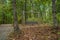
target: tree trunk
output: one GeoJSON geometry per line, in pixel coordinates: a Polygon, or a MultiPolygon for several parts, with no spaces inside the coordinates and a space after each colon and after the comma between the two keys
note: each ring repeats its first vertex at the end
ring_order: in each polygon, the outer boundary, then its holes
{"type": "Polygon", "coordinates": [[[31,6],[31,17],[34,17],[34,13],[33,10],[34,12],[33,8],[34,8],[33,2],[34,1],[30,0],[31,6]]]}
{"type": "Polygon", "coordinates": [[[17,17],[16,6],[16,0],[13,0],[12,2],[13,10],[14,22],[14,32],[17,32],[15,33],[19,32],[18,21],[17,17]]]}
{"type": "Polygon", "coordinates": [[[2,24],[5,24],[5,14],[6,13],[2,12],[2,24]]]}
{"type": "Polygon", "coordinates": [[[22,24],[25,24],[25,12],[26,11],[22,10],[22,24]]]}
{"type": "Polygon", "coordinates": [[[52,0],[52,11],[53,19],[53,23],[55,27],[57,26],[57,22],[56,13],[56,6],[55,1],[57,0],[52,0]]]}
{"type": "Polygon", "coordinates": [[[27,9],[26,5],[27,7],[27,0],[25,0],[25,6],[24,4],[25,9],[24,7],[25,15],[25,23],[26,25],[27,17],[27,12],[26,7],[27,9]]]}
{"type": "Polygon", "coordinates": [[[40,24],[40,12],[37,13],[38,20],[38,24],[40,24]]]}
{"type": "MultiPolygon", "coordinates": [[[[56,15],[56,2],[55,4],[56,0],[52,0],[52,9],[53,21],[53,27],[55,28],[53,28],[55,32],[56,34],[58,31],[58,25],[56,15]],[[56,30],[57,31],[55,31],[55,30],[56,30]]],[[[57,40],[58,40],[58,35],[56,39],[57,40]]]]}
{"type": "MultiPolygon", "coordinates": [[[[5,7],[4,5],[2,9],[2,24],[5,24],[5,20],[6,22],[5,18],[5,14],[4,7],[5,7]]],[[[3,0],[1,0],[0,4],[1,3],[3,5],[5,4],[5,1],[3,0]]]]}

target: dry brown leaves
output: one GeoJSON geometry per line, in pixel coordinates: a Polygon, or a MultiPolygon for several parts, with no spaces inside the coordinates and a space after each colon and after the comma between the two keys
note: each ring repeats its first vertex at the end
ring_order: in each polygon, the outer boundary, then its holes
{"type": "Polygon", "coordinates": [[[28,28],[24,28],[22,29],[22,33],[18,35],[15,35],[15,33],[11,34],[10,35],[8,39],[9,40],[56,40],[57,36],[57,34],[52,33],[51,27],[32,27],[28,28]],[[12,36],[11,37],[11,35],[12,35],[12,36]]]}

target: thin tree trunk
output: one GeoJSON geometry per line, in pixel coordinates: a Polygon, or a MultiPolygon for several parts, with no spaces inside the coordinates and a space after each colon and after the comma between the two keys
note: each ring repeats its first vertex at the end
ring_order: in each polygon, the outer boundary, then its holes
{"type": "Polygon", "coordinates": [[[5,24],[5,18],[4,7],[2,10],[2,24],[5,24]]]}
{"type": "Polygon", "coordinates": [[[56,12],[56,6],[55,1],[57,0],[52,0],[52,9],[53,21],[54,26],[57,27],[57,23],[56,12]]]}
{"type": "Polygon", "coordinates": [[[27,0],[25,0],[25,6],[24,4],[25,9],[24,7],[25,13],[25,23],[26,25],[27,17],[27,12],[26,7],[27,9],[26,5],[27,7],[27,0]]]}
{"type": "Polygon", "coordinates": [[[13,10],[14,22],[14,32],[19,32],[18,21],[17,17],[16,6],[16,0],[11,1],[13,2],[12,7],[13,5],[13,10]]]}
{"type": "MultiPolygon", "coordinates": [[[[2,11],[2,24],[6,23],[5,22],[5,15],[4,10],[4,6],[3,5],[2,11]]],[[[4,5],[4,2],[6,1],[2,0],[1,0],[1,4],[4,5]]]]}
{"type": "Polygon", "coordinates": [[[22,24],[25,24],[25,12],[26,11],[22,10],[22,24]]]}
{"type": "Polygon", "coordinates": [[[30,0],[31,6],[31,17],[34,17],[33,9],[34,7],[33,2],[34,1],[30,0]]]}
{"type": "MultiPolygon", "coordinates": [[[[52,9],[53,21],[53,25],[55,33],[59,32],[58,31],[58,27],[56,15],[56,2],[55,4],[56,0],[52,0],[52,9]],[[55,30],[56,30],[56,31],[55,32],[55,30]]],[[[57,40],[58,40],[58,35],[56,39],[57,40]]]]}
{"type": "Polygon", "coordinates": [[[40,24],[40,12],[37,13],[38,20],[38,24],[40,24]]]}

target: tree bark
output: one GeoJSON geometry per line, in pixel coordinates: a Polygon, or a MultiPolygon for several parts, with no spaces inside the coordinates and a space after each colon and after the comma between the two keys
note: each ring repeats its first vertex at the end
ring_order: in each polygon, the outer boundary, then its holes
{"type": "Polygon", "coordinates": [[[24,4],[25,9],[24,7],[25,15],[25,23],[26,25],[27,17],[27,12],[26,7],[27,9],[26,5],[27,7],[27,0],[25,0],[25,6],[24,4]]]}
{"type": "MultiPolygon", "coordinates": [[[[2,10],[2,24],[5,24],[5,14],[4,7],[6,6],[3,6],[2,10]]],[[[1,0],[0,4],[1,3],[3,5],[4,5],[5,1],[3,0],[1,0]]]]}
{"type": "Polygon", "coordinates": [[[34,17],[34,13],[33,10],[34,12],[33,8],[34,8],[33,2],[34,1],[30,0],[31,6],[31,17],[34,17]]]}
{"type": "Polygon", "coordinates": [[[56,6],[55,1],[57,0],[52,0],[52,11],[53,19],[53,23],[55,27],[57,26],[57,22],[56,13],[56,6]]]}
{"type": "MultiPolygon", "coordinates": [[[[56,0],[52,0],[52,9],[53,21],[53,28],[56,34],[58,31],[58,26],[56,14],[56,0]]],[[[58,35],[56,39],[57,40],[58,40],[58,35]]]]}
{"type": "Polygon", "coordinates": [[[13,12],[14,24],[14,32],[17,32],[15,33],[19,32],[18,21],[17,17],[16,6],[16,0],[13,0],[12,3],[13,8],[13,12]]]}
{"type": "Polygon", "coordinates": [[[2,24],[5,24],[5,14],[6,13],[2,12],[2,24]]]}
{"type": "Polygon", "coordinates": [[[25,24],[25,12],[26,11],[22,10],[22,24],[25,24]]]}

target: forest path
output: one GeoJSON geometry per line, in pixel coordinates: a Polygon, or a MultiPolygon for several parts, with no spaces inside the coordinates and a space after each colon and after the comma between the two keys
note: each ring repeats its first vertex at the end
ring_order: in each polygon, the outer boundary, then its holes
{"type": "MultiPolygon", "coordinates": [[[[6,39],[10,32],[11,33],[13,30],[13,25],[11,24],[1,24],[0,27],[0,40],[6,40],[6,39]]],[[[39,25],[39,26],[35,24],[36,25],[23,25],[19,24],[19,26],[21,29],[24,28],[35,27],[41,27],[48,26],[46,25],[39,25]]],[[[45,27],[45,28],[46,28],[47,27],[45,27]]]]}
{"type": "MultiPolygon", "coordinates": [[[[6,40],[6,39],[9,34],[10,33],[11,33],[13,29],[13,25],[11,24],[1,24],[0,27],[0,40],[6,40]]],[[[35,27],[33,26],[28,25],[24,26],[26,25],[21,25],[19,24],[20,29],[21,28],[24,28],[35,27]]]]}
{"type": "Polygon", "coordinates": [[[0,40],[6,40],[6,39],[10,32],[12,32],[13,28],[14,27],[7,27],[7,25],[2,25],[4,24],[0,25],[0,40]]]}

